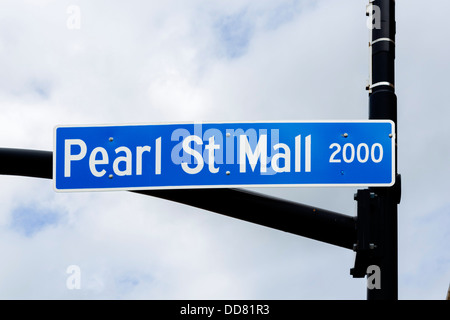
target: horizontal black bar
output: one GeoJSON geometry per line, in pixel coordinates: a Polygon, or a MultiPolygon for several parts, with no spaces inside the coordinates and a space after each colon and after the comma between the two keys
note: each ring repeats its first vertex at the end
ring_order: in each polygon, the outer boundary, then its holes
{"type": "Polygon", "coordinates": [[[220,214],[272,228],[302,236],[339,246],[352,249],[356,238],[355,220],[351,217],[330,211],[269,196],[241,189],[188,189],[186,190],[154,190],[136,191],[142,194],[154,196],[182,203],[199,208],[215,212],[220,214]]]}
{"type": "MultiPolygon", "coordinates": [[[[353,245],[356,241],[356,221],[354,217],[349,216],[318,208],[241,189],[219,189],[213,188],[209,189],[157,190],[142,190],[133,192],[177,202],[268,227],[324,242],[353,250],[353,245]]],[[[42,151],[0,148],[0,174],[27,176],[52,179],[52,151],[42,151]]]]}
{"type": "Polygon", "coordinates": [[[41,178],[52,179],[53,155],[51,151],[45,151],[24,149],[4,148],[0,148],[0,174],[9,175],[13,175],[33,177],[41,178]]]}

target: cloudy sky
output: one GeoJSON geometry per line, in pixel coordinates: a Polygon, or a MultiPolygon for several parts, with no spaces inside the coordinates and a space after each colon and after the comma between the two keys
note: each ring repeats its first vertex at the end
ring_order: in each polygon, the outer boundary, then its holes
{"type": "MultiPolygon", "coordinates": [[[[366,26],[365,8],[368,1],[340,0],[216,0],[119,1],[87,0],[0,0],[0,146],[51,151],[53,147],[53,128],[57,125],[142,123],[189,121],[358,120],[367,118],[367,92],[365,88],[369,73],[369,30],[366,26]]],[[[349,272],[355,262],[353,251],[164,200],[121,191],[109,192],[55,193],[50,180],[22,177],[0,176],[0,299],[366,299],[366,279],[352,279],[349,272]],[[69,266],[76,266],[81,273],[79,289],[68,289],[69,266]]],[[[417,0],[396,1],[397,15],[396,91],[398,98],[399,171],[402,175],[403,191],[399,212],[399,299],[444,299],[450,282],[450,191],[449,94],[448,83],[450,47],[447,42],[449,1],[435,1],[427,7],[417,0]]],[[[355,188],[269,188],[256,191],[354,216],[356,212],[355,188]]]]}

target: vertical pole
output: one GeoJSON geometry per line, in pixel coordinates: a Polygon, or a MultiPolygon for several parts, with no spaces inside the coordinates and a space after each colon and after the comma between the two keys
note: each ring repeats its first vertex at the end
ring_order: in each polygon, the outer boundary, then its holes
{"type": "MultiPolygon", "coordinates": [[[[371,78],[369,86],[369,119],[385,119],[392,120],[396,125],[397,131],[397,98],[395,93],[394,78],[395,43],[396,24],[395,19],[395,0],[371,0],[369,6],[373,20],[370,45],[371,55],[371,78]]],[[[397,174],[397,162],[394,169],[397,177],[394,187],[370,188],[371,192],[375,193],[378,200],[377,211],[375,215],[377,222],[381,227],[377,236],[379,243],[376,244],[378,253],[372,263],[380,268],[380,288],[367,288],[367,300],[398,300],[398,257],[397,234],[397,207],[400,202],[400,178],[397,174]]],[[[397,145],[394,151],[397,155],[397,145]]]]}

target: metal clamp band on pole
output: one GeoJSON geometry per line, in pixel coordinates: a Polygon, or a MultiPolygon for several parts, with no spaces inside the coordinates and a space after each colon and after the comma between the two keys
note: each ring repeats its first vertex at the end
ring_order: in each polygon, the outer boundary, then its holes
{"type": "Polygon", "coordinates": [[[369,89],[371,89],[375,87],[382,86],[388,86],[392,88],[395,88],[394,84],[390,83],[386,81],[381,81],[383,82],[374,83],[376,84],[371,84],[369,87],[369,89]]]}
{"type": "Polygon", "coordinates": [[[379,38],[369,43],[371,45],[376,44],[376,43],[385,41],[393,43],[395,46],[395,41],[389,38],[379,38]]]}

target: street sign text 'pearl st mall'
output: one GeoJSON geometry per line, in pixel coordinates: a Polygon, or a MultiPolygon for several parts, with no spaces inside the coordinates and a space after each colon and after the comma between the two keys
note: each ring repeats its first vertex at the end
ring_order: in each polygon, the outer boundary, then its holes
{"type": "Polygon", "coordinates": [[[391,186],[395,183],[395,130],[393,121],[375,120],[357,121],[282,122],[184,123],[77,126],[57,126],[54,131],[54,149],[53,174],[55,191],[163,189],[277,186],[391,186]]]}

